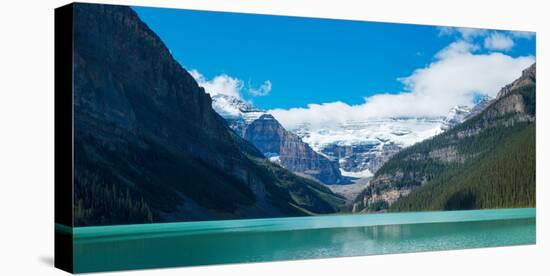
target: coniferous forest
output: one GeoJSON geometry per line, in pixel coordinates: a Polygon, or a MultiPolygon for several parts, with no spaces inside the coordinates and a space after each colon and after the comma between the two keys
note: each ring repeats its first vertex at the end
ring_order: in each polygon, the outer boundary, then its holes
{"type": "Polygon", "coordinates": [[[392,211],[453,210],[499,208],[535,207],[536,153],[535,109],[536,103],[535,99],[536,87],[535,80],[530,72],[536,70],[534,65],[525,71],[523,76],[501,92],[497,98],[484,110],[475,116],[445,132],[401,151],[392,158],[376,173],[370,186],[356,197],[354,209],[374,212],[387,210],[392,211]],[[380,201],[380,196],[389,191],[405,191],[394,202],[380,201]]]}

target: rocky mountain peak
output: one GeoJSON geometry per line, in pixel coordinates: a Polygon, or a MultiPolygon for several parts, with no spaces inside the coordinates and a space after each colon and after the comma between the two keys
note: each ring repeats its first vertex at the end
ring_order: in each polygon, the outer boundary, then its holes
{"type": "Polygon", "coordinates": [[[489,102],[494,99],[490,96],[486,94],[483,94],[478,97],[477,98],[474,102],[477,105],[484,104],[489,102]]]}
{"type": "Polygon", "coordinates": [[[213,102],[218,104],[220,108],[221,107],[233,108],[243,113],[256,112],[264,112],[264,111],[256,107],[250,103],[246,101],[236,97],[228,95],[222,94],[216,94],[212,96],[212,98],[213,102]]]}
{"type": "Polygon", "coordinates": [[[529,67],[527,68],[522,71],[522,76],[523,78],[527,78],[533,81],[534,82],[536,82],[536,63],[534,63],[529,67]]]}
{"type": "Polygon", "coordinates": [[[481,112],[494,101],[494,98],[493,98],[488,95],[484,94],[477,99],[476,103],[471,109],[469,113],[463,118],[463,122],[473,117],[481,112]]]}
{"type": "Polygon", "coordinates": [[[469,115],[472,110],[472,108],[467,106],[462,105],[458,105],[452,108],[451,108],[448,114],[443,120],[442,130],[446,130],[464,121],[467,116],[469,115]]]}
{"type": "Polygon", "coordinates": [[[523,70],[522,73],[521,77],[517,79],[513,82],[505,86],[501,89],[497,95],[497,99],[501,98],[507,95],[511,92],[515,90],[528,85],[532,85],[536,83],[536,62],[529,67],[523,70]]]}
{"type": "Polygon", "coordinates": [[[217,94],[212,96],[212,106],[215,111],[220,115],[225,118],[242,119],[249,123],[258,118],[266,112],[256,107],[250,103],[243,100],[239,98],[233,96],[222,94],[217,94]]]}

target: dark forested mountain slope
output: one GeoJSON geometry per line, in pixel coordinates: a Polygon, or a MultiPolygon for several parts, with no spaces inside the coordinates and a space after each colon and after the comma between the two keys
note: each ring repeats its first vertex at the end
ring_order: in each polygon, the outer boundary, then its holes
{"type": "Polygon", "coordinates": [[[535,116],[536,64],[523,71],[521,77],[501,90],[496,98],[483,111],[462,123],[439,135],[410,147],[400,152],[383,165],[365,190],[357,197],[352,211],[379,211],[388,209],[397,211],[466,209],[535,206],[535,116]]]}
{"type": "Polygon", "coordinates": [[[535,124],[530,124],[526,126],[518,126],[517,133],[513,134],[498,147],[474,162],[469,162],[462,167],[451,169],[427,184],[413,191],[407,196],[397,201],[391,206],[390,211],[442,210],[501,208],[524,207],[535,207],[535,124]]]}
{"type": "Polygon", "coordinates": [[[211,98],[175,60],[162,42],[138,17],[129,7],[86,4],[76,4],[74,14],[74,46],[75,202],[75,225],[91,225],[196,220],[287,216],[337,212],[343,199],[317,183],[297,176],[280,167],[265,160],[260,151],[230,130],[224,120],[212,108],[211,98]]]}

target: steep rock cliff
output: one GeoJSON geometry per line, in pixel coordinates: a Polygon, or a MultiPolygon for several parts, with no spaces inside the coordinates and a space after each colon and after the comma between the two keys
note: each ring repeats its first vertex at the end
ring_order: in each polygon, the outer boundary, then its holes
{"type": "Polygon", "coordinates": [[[244,138],[253,144],[266,155],[282,165],[284,167],[296,173],[312,177],[324,183],[333,184],[342,182],[342,178],[337,163],[325,157],[314,151],[296,135],[284,129],[280,123],[275,118],[269,114],[264,114],[247,126],[244,134],[244,138]]]}

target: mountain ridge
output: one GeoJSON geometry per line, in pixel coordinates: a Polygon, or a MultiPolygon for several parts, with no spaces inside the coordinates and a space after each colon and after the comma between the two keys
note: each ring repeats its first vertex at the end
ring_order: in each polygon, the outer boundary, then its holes
{"type": "MultiPolygon", "coordinates": [[[[533,134],[528,131],[531,127],[534,132],[535,112],[535,87],[536,79],[531,72],[535,72],[536,65],[534,64],[523,72],[521,77],[512,83],[514,88],[510,90],[510,85],[505,86],[494,100],[489,101],[486,107],[480,112],[472,116],[465,121],[432,138],[414,145],[398,153],[379,170],[367,188],[358,196],[353,205],[352,212],[371,212],[389,209],[396,210],[423,210],[414,206],[426,206],[419,203],[414,198],[427,198],[427,190],[433,188],[436,184],[445,182],[443,177],[453,177],[449,179],[466,179],[468,172],[464,168],[475,164],[479,167],[490,167],[487,163],[492,158],[496,158],[494,152],[499,152],[504,156],[510,155],[499,149],[499,145],[507,143],[520,133],[527,132],[526,136],[515,142],[533,146],[535,144],[527,139],[534,139],[533,134]],[[416,196],[422,191],[426,192],[420,196],[416,196]],[[461,177],[452,176],[453,172],[461,177]],[[397,202],[397,207],[391,207],[397,202]]],[[[534,191],[534,185],[531,176],[526,176],[516,187],[510,182],[508,188],[521,190],[525,186],[534,191]]],[[[517,164],[518,168],[527,167],[527,174],[534,174],[534,168],[527,162],[533,162],[529,156],[524,156],[525,164],[517,164]]],[[[492,179],[486,179],[480,185],[488,189],[499,189],[492,179]]],[[[475,206],[485,206],[482,202],[490,202],[482,189],[477,192],[486,196],[485,201],[476,201],[475,206]]],[[[456,189],[462,189],[469,185],[461,180],[458,184],[453,184],[456,189]]],[[[443,188],[438,189],[451,197],[452,193],[448,192],[443,188]]],[[[522,197],[521,202],[534,202],[522,197]]],[[[443,183],[437,187],[445,187],[443,183]]],[[[509,205],[515,206],[511,200],[509,205]]],[[[516,171],[518,175],[524,172],[516,171]]],[[[472,198],[478,196],[472,193],[472,198]]],[[[502,198],[509,198],[503,195],[502,198]]]]}

